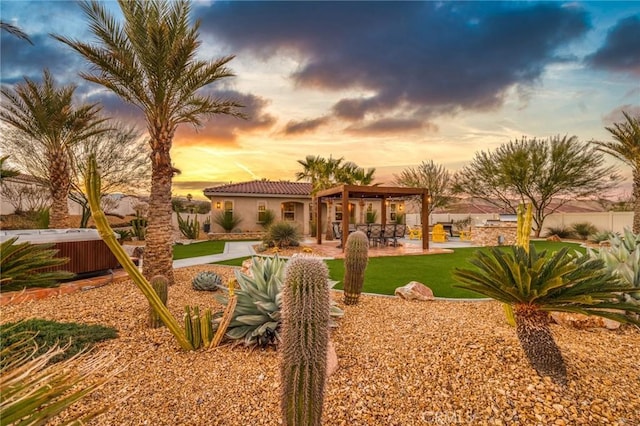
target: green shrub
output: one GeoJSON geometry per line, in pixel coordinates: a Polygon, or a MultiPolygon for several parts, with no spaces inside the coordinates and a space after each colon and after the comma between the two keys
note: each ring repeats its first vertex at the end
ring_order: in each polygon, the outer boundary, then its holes
{"type": "Polygon", "coordinates": [[[574,223],[571,228],[574,234],[578,236],[578,238],[582,240],[586,240],[591,235],[597,233],[597,228],[592,224],[588,222],[582,222],[580,223],[574,223]]]}
{"type": "Polygon", "coordinates": [[[35,355],[39,356],[59,345],[68,345],[63,353],[59,354],[52,358],[50,362],[56,362],[68,359],[99,342],[117,337],[117,332],[115,328],[99,325],[92,325],[73,323],[64,323],[40,319],[30,319],[13,323],[7,323],[0,325],[0,333],[2,337],[2,347],[8,347],[19,342],[29,335],[34,334],[33,340],[37,346],[35,355]]]}
{"type": "Polygon", "coordinates": [[[213,220],[215,224],[219,225],[225,232],[229,233],[233,231],[236,226],[242,222],[242,218],[236,214],[233,214],[233,212],[219,212],[215,215],[213,220]]]}
{"type": "Polygon", "coordinates": [[[261,220],[260,224],[265,230],[269,228],[275,221],[276,217],[274,212],[272,211],[274,210],[265,210],[265,211],[261,213],[261,220]]]}
{"type": "Polygon", "coordinates": [[[589,236],[589,241],[595,243],[601,243],[607,241],[614,236],[614,234],[608,231],[601,231],[603,232],[598,232],[594,233],[589,236]]]}
{"type": "Polygon", "coordinates": [[[562,239],[573,238],[575,235],[572,229],[564,226],[560,226],[556,227],[546,227],[547,231],[545,235],[547,237],[553,236],[554,235],[562,239]]]}
{"type": "Polygon", "coordinates": [[[376,223],[377,219],[377,210],[373,210],[371,211],[367,211],[366,214],[365,222],[368,224],[376,223]]]}
{"type": "Polygon", "coordinates": [[[118,234],[119,236],[119,240],[122,241],[131,241],[131,240],[134,235],[134,234],[130,229],[122,228],[120,229],[114,229],[114,232],[118,234]]]}
{"type": "Polygon", "coordinates": [[[276,247],[280,248],[292,246],[292,247],[299,246],[302,237],[301,236],[296,226],[286,221],[282,221],[272,224],[269,228],[264,238],[264,243],[270,247],[276,247]]]}
{"type": "Polygon", "coordinates": [[[13,291],[33,287],[56,287],[60,280],[73,278],[74,274],[66,271],[57,271],[41,272],[39,269],[63,265],[68,262],[69,258],[55,258],[54,256],[58,251],[51,248],[54,244],[31,244],[27,242],[15,244],[17,237],[13,237],[0,244],[0,287],[0,291],[13,291]]]}

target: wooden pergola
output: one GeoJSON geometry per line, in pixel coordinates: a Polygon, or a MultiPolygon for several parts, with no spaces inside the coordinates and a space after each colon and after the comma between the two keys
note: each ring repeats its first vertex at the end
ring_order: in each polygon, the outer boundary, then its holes
{"type": "Polygon", "coordinates": [[[375,186],[341,185],[318,192],[315,199],[316,206],[316,211],[318,215],[316,226],[317,243],[322,245],[322,226],[323,222],[322,217],[321,203],[323,199],[327,200],[330,199],[341,200],[343,208],[342,221],[342,241],[345,242],[349,233],[349,215],[345,206],[348,206],[349,200],[358,199],[370,199],[374,198],[381,199],[381,223],[384,227],[386,223],[386,200],[390,198],[404,198],[419,195],[422,201],[422,207],[421,211],[422,219],[422,248],[426,250],[429,249],[429,235],[428,230],[429,226],[428,222],[429,214],[429,194],[427,189],[421,188],[393,187],[375,186]]]}

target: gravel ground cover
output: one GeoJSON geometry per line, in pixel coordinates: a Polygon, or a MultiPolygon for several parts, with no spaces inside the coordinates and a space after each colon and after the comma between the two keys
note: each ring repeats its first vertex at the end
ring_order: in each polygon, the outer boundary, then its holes
{"type": "MultiPolygon", "coordinates": [[[[327,383],[323,424],[330,425],[640,425],[640,330],[626,326],[616,331],[567,329],[553,324],[552,329],[568,363],[569,383],[564,390],[547,379],[540,379],[528,365],[513,330],[504,320],[501,306],[494,302],[409,302],[394,298],[363,296],[358,306],[342,306],[340,292],[334,295],[346,314],[332,335],[340,366],[327,383]]],[[[125,370],[102,389],[76,405],[80,408],[93,408],[111,404],[107,413],[93,423],[104,425],[280,425],[278,353],[273,350],[251,350],[227,345],[210,351],[182,352],[167,329],[145,329],[147,302],[131,281],[124,281],[88,291],[1,308],[1,322],[34,317],[56,320],[109,325],[119,329],[119,338],[98,345],[97,350],[116,354],[125,370]]],[[[205,265],[176,270],[177,283],[169,289],[169,309],[181,319],[185,304],[221,309],[210,293],[192,291],[190,280],[198,271],[212,270],[231,277],[232,268],[221,266],[205,265]]]]}

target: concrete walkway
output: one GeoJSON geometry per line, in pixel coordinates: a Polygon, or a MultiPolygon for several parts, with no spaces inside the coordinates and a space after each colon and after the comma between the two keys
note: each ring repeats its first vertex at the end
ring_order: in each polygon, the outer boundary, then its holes
{"type": "Polygon", "coordinates": [[[211,263],[216,262],[238,258],[251,256],[255,254],[253,246],[261,242],[259,241],[231,241],[226,243],[223,253],[205,256],[176,260],[172,263],[174,268],[180,268],[211,263]]]}

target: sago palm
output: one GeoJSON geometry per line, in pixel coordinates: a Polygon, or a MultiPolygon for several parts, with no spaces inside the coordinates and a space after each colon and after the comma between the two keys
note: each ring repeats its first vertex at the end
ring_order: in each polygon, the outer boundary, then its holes
{"type": "Polygon", "coordinates": [[[603,268],[603,261],[578,254],[570,254],[567,247],[549,255],[544,251],[538,253],[532,245],[528,251],[523,247],[515,246],[508,250],[492,247],[489,252],[478,251],[470,261],[477,269],[454,268],[454,276],[460,283],[453,286],[477,292],[512,306],[516,323],[516,331],[521,345],[530,363],[541,376],[548,375],[555,381],[562,384],[566,383],[566,365],[549,327],[549,312],[556,311],[595,315],[622,322],[635,322],[632,318],[625,316],[624,312],[640,312],[640,304],[625,302],[621,293],[630,289],[603,268]]]}
{"type": "Polygon", "coordinates": [[[190,3],[186,1],[142,0],[118,0],[124,22],[118,22],[105,8],[101,2],[95,1],[80,3],[89,24],[90,31],[99,41],[94,44],[59,36],[54,36],[83,56],[93,67],[94,73],[82,73],[81,77],[108,88],[126,102],[138,107],[145,116],[151,149],[152,177],[149,206],[150,212],[145,252],[145,276],[164,275],[173,284],[172,258],[171,193],[173,176],[176,171],[172,164],[170,152],[175,132],[181,123],[201,125],[204,118],[216,114],[226,114],[241,116],[237,109],[240,105],[233,101],[214,99],[198,91],[219,80],[233,75],[225,66],[233,57],[229,56],[211,61],[200,60],[195,58],[201,43],[198,38],[200,23],[190,24],[190,3]]]}
{"type": "Polygon", "coordinates": [[[17,84],[15,88],[5,87],[1,89],[2,97],[0,120],[15,128],[23,138],[33,140],[43,148],[44,159],[48,172],[49,189],[51,197],[50,228],[65,228],[69,226],[68,198],[73,166],[71,147],[81,141],[106,130],[101,125],[104,120],[99,117],[100,108],[95,104],[75,106],[73,96],[76,87],[72,85],[57,87],[49,70],[44,70],[42,84],[26,78],[25,83],[17,84]]]}
{"type": "Polygon", "coordinates": [[[610,127],[605,127],[608,132],[612,135],[614,141],[600,142],[594,142],[600,151],[607,153],[631,166],[633,179],[634,214],[633,219],[633,233],[640,234],[640,115],[633,117],[630,114],[623,112],[626,122],[615,123],[610,127]]]}

